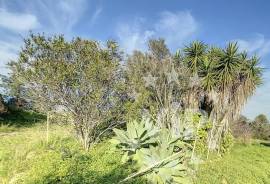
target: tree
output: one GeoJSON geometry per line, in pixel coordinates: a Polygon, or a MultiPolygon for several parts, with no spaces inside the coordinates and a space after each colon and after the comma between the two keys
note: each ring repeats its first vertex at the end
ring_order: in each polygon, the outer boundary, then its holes
{"type": "Polygon", "coordinates": [[[200,85],[195,89],[190,90],[194,97],[199,100],[199,106],[208,113],[209,117],[213,123],[209,138],[209,148],[213,150],[219,149],[219,146],[225,134],[229,132],[229,122],[233,122],[239,118],[241,110],[246,101],[254,92],[257,86],[261,84],[262,70],[258,65],[260,60],[255,56],[250,57],[249,59],[246,53],[239,53],[237,43],[229,43],[225,49],[213,47],[209,48],[201,42],[194,42],[184,49],[184,60],[189,62],[185,62],[190,69],[193,75],[198,75],[201,81],[200,85]]]}
{"type": "Polygon", "coordinates": [[[241,110],[247,100],[261,83],[262,73],[262,69],[259,65],[259,59],[255,56],[250,57],[244,52],[239,52],[237,43],[229,43],[224,49],[217,47],[210,47],[201,41],[196,41],[185,47],[181,52],[179,49],[175,55],[170,54],[163,40],[150,40],[149,45],[149,53],[135,52],[130,56],[127,63],[126,77],[129,90],[137,93],[137,99],[130,103],[130,107],[140,104],[137,108],[152,109],[151,114],[158,115],[161,109],[166,109],[176,102],[181,105],[182,110],[191,109],[198,111],[205,111],[212,123],[212,127],[208,137],[208,144],[209,150],[219,150],[223,138],[230,132],[229,127],[229,122],[234,122],[239,118],[241,110]],[[171,79],[176,79],[172,83],[171,79]]]}
{"type": "Polygon", "coordinates": [[[201,95],[201,88],[200,79],[199,77],[203,71],[204,67],[202,66],[205,64],[206,58],[207,48],[208,46],[202,42],[198,41],[194,41],[183,49],[184,55],[183,60],[185,65],[189,68],[190,76],[190,82],[189,88],[186,99],[187,99],[186,104],[187,108],[195,109],[199,110],[199,106],[201,95]]]}
{"type": "Polygon", "coordinates": [[[251,128],[250,120],[244,116],[242,114],[235,122],[231,122],[230,125],[230,127],[232,131],[233,136],[237,138],[243,142],[244,143],[250,143],[253,133],[252,126],[251,128]]]}
{"type": "Polygon", "coordinates": [[[129,95],[128,109],[133,113],[127,113],[132,115],[136,114],[138,118],[142,115],[142,111],[148,111],[152,118],[158,119],[160,126],[168,127],[173,125],[170,120],[171,114],[181,109],[184,101],[183,97],[186,91],[189,81],[189,75],[186,67],[177,61],[177,59],[169,53],[168,49],[163,40],[149,40],[149,52],[143,53],[136,50],[128,59],[126,69],[126,78],[128,97],[129,95]]]}
{"type": "Polygon", "coordinates": [[[18,61],[10,63],[10,67],[12,71],[12,80],[26,89],[25,97],[33,101],[34,107],[44,112],[59,110],[69,113],[73,120],[73,124],[76,134],[82,143],[85,149],[89,149],[92,144],[98,141],[104,129],[110,127],[116,123],[114,109],[118,104],[119,101],[117,88],[121,82],[119,74],[119,57],[116,42],[109,41],[106,47],[102,47],[96,41],[84,40],[80,38],[76,38],[69,42],[65,40],[63,36],[46,37],[40,34],[36,35],[32,34],[24,42],[24,46],[21,51],[18,61]]]}
{"type": "Polygon", "coordinates": [[[198,41],[195,41],[190,44],[190,45],[185,47],[184,49],[185,57],[185,62],[186,62],[188,66],[191,70],[194,75],[198,75],[200,72],[201,67],[205,60],[206,56],[207,49],[207,45],[202,42],[198,41]]]}
{"type": "Polygon", "coordinates": [[[262,139],[269,140],[270,138],[270,123],[266,116],[267,115],[261,114],[257,116],[256,116],[254,120],[251,125],[252,125],[253,130],[254,134],[254,137],[258,139],[262,139]]]}
{"type": "Polygon", "coordinates": [[[165,59],[165,58],[170,56],[170,52],[165,43],[165,40],[160,38],[158,39],[150,39],[148,42],[149,52],[150,50],[151,55],[157,59],[158,60],[160,60],[165,59]]]}

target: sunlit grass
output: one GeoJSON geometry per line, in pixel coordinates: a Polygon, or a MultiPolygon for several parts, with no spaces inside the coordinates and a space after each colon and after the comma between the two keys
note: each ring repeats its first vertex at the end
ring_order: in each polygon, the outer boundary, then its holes
{"type": "Polygon", "coordinates": [[[270,143],[264,142],[260,142],[256,141],[254,144],[250,145],[236,144],[232,150],[230,154],[225,155],[224,158],[215,160],[209,161],[202,165],[198,173],[198,177],[195,183],[202,184],[220,184],[218,183],[227,184],[265,184],[270,183],[270,143]]]}
{"type": "MultiPolygon", "coordinates": [[[[84,151],[73,135],[71,127],[67,126],[51,125],[49,133],[49,141],[47,144],[46,133],[46,124],[41,121],[30,126],[16,126],[13,124],[2,124],[0,127],[0,184],[14,183],[26,184],[57,183],[106,183],[110,184],[117,183],[133,171],[131,166],[121,164],[121,156],[119,152],[112,151],[112,146],[106,141],[95,146],[88,152],[84,151]]],[[[230,153],[221,158],[217,158],[207,161],[200,165],[197,174],[197,178],[195,183],[202,184],[259,184],[270,183],[270,143],[257,140],[252,145],[246,145],[237,143],[230,153]]],[[[144,183],[139,178],[133,183],[144,183]]]]}
{"type": "MultiPolygon", "coordinates": [[[[28,183],[36,184],[41,183],[110,183],[117,183],[128,175],[133,170],[127,165],[121,164],[121,154],[111,150],[111,145],[106,141],[97,145],[88,152],[84,151],[83,149],[74,137],[68,126],[64,126],[52,125],[50,128],[49,143],[46,142],[46,125],[41,122],[30,127],[24,128],[16,128],[11,132],[7,132],[1,135],[0,144],[0,183],[6,184],[9,183],[28,183]]],[[[135,182],[142,183],[142,181],[133,181],[135,182]]]]}

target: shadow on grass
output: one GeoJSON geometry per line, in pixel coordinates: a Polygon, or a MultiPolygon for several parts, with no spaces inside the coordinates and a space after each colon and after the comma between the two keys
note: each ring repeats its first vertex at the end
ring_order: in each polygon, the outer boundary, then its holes
{"type": "MultiPolygon", "coordinates": [[[[129,175],[124,171],[123,172],[123,168],[117,168],[112,170],[111,171],[111,172],[107,174],[100,175],[100,173],[90,172],[89,175],[95,176],[94,178],[87,182],[83,180],[76,181],[72,181],[70,182],[79,183],[77,184],[81,183],[98,184],[118,184],[129,175]]],[[[132,179],[122,183],[124,184],[147,184],[147,183],[142,177],[139,177],[132,179]]],[[[91,177],[92,176],[88,177],[91,178],[91,177]]]]}
{"type": "Polygon", "coordinates": [[[32,111],[12,111],[8,113],[0,116],[0,125],[5,125],[17,127],[29,127],[46,119],[46,116],[42,114],[32,111]]]}
{"type": "Polygon", "coordinates": [[[260,144],[264,146],[270,147],[270,142],[261,142],[260,144]]]}
{"type": "MultiPolygon", "coordinates": [[[[80,175],[77,173],[73,173],[73,175],[65,176],[60,178],[56,178],[52,179],[51,176],[47,176],[42,178],[39,182],[44,183],[61,183],[84,184],[118,184],[126,177],[128,176],[122,171],[123,172],[119,172],[119,169],[114,169],[109,173],[105,175],[101,175],[100,173],[95,171],[91,171],[86,174],[80,175]]],[[[125,184],[147,184],[147,183],[144,179],[140,178],[136,178],[122,183],[125,184]]]]}

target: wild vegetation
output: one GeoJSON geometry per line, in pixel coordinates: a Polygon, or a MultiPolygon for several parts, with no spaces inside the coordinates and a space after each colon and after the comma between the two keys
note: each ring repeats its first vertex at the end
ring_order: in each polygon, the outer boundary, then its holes
{"type": "MultiPolygon", "coordinates": [[[[236,149],[245,150],[244,146],[233,140],[238,137],[252,142],[251,138],[262,139],[269,139],[269,121],[262,115],[258,116],[252,124],[239,120],[241,110],[247,100],[262,82],[262,69],[256,56],[249,56],[244,52],[239,51],[236,43],[230,43],[224,48],[210,46],[202,42],[195,41],[174,53],[170,52],[163,39],[149,40],[149,50],[145,52],[137,51],[125,56],[115,41],[107,41],[105,45],[95,41],[78,38],[68,41],[62,36],[47,37],[41,34],[30,34],[21,50],[18,60],[9,63],[11,74],[5,85],[9,94],[18,99],[23,99],[34,116],[41,112],[40,121],[48,123],[35,125],[31,128],[15,129],[14,136],[11,128],[9,134],[4,134],[2,154],[0,175],[3,182],[26,183],[184,183],[200,182],[213,183],[221,180],[227,182],[232,180],[228,178],[217,177],[212,180],[205,176],[204,170],[212,166],[212,162],[223,163],[231,159],[227,154],[233,149],[231,157],[236,149]],[[16,141],[22,148],[22,153],[15,155],[18,151],[14,146],[16,141]],[[39,137],[34,142],[23,136],[39,137]],[[28,145],[23,145],[20,139],[30,141],[28,145]],[[17,159],[12,165],[12,155],[17,159]]],[[[8,120],[9,115],[3,115],[4,131],[14,126],[8,120]]],[[[3,113],[27,113],[18,109],[7,108],[3,113]]],[[[251,149],[260,148],[268,155],[268,150],[256,143],[251,149]]],[[[265,178],[270,175],[266,171],[265,178]]]]}
{"type": "MultiPolygon", "coordinates": [[[[0,129],[0,183],[16,183],[20,184],[25,183],[29,184],[60,183],[86,183],[95,184],[99,183],[110,184],[116,184],[123,180],[128,176],[137,171],[132,163],[128,162],[123,163],[122,158],[121,151],[113,148],[110,142],[104,141],[92,147],[89,151],[85,151],[82,146],[80,146],[72,133],[72,127],[68,126],[63,127],[56,124],[51,125],[50,130],[50,140],[48,144],[46,141],[46,124],[42,123],[47,117],[42,118],[34,113],[28,113],[20,112],[15,119],[9,118],[8,122],[13,125],[6,125],[6,121],[1,121],[2,125],[0,129]],[[20,122],[20,126],[16,126],[20,122]]],[[[230,153],[223,156],[212,158],[198,165],[196,177],[193,183],[200,184],[233,183],[242,184],[251,183],[258,184],[269,183],[269,166],[270,162],[269,158],[270,152],[269,142],[257,142],[253,141],[248,145],[236,142],[230,153]]],[[[125,183],[142,184],[147,182],[141,177],[137,177],[125,183]]]]}
{"type": "Polygon", "coordinates": [[[261,115],[256,116],[254,120],[250,120],[247,118],[243,116],[239,116],[241,117],[235,122],[231,124],[232,128],[233,135],[237,138],[243,139],[241,140],[244,142],[250,142],[251,138],[255,139],[266,140],[270,140],[270,123],[266,116],[263,114],[259,114],[261,115]]]}

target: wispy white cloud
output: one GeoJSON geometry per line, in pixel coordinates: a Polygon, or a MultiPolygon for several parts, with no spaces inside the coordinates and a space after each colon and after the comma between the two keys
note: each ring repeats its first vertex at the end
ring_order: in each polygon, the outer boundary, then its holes
{"type": "MultiPolygon", "coordinates": [[[[27,35],[29,30],[36,32],[40,32],[61,34],[65,34],[69,38],[74,37],[74,29],[77,24],[83,16],[87,8],[87,0],[40,0],[30,1],[21,1],[13,2],[20,11],[16,10],[16,12],[13,7],[9,7],[7,2],[0,2],[0,32],[1,30],[0,39],[0,73],[5,74],[9,71],[6,68],[6,63],[12,59],[16,58],[19,50],[22,43],[22,37],[27,35]]],[[[93,21],[98,18],[101,11],[101,9],[96,11],[93,16],[93,21]]]]}
{"type": "Polygon", "coordinates": [[[101,6],[100,6],[96,8],[90,20],[90,23],[93,24],[94,24],[99,17],[102,12],[102,10],[103,10],[101,6]]]}
{"type": "Polygon", "coordinates": [[[167,11],[160,13],[159,19],[154,22],[148,26],[149,24],[146,19],[139,17],[136,18],[133,22],[129,23],[118,23],[116,30],[116,34],[118,38],[120,43],[123,47],[128,53],[132,52],[135,49],[146,50],[147,44],[148,39],[153,38],[161,37],[165,39],[169,47],[173,49],[182,46],[182,44],[193,36],[196,32],[198,28],[198,24],[194,18],[189,11],[172,12],[167,11]]]}
{"type": "Polygon", "coordinates": [[[4,9],[0,9],[0,27],[12,30],[13,31],[29,31],[30,29],[34,29],[38,27],[39,25],[39,23],[36,16],[31,14],[25,13],[18,13],[10,12],[4,9]]]}
{"type": "Polygon", "coordinates": [[[256,54],[261,57],[263,57],[268,54],[270,54],[270,39],[266,39],[264,35],[260,34],[257,34],[251,38],[246,40],[244,39],[236,39],[233,41],[237,41],[239,45],[239,49],[241,50],[245,50],[252,54],[256,54]]]}
{"type": "Polygon", "coordinates": [[[182,45],[186,40],[190,39],[193,35],[198,29],[198,24],[194,17],[193,17],[189,11],[182,11],[174,13],[172,12],[167,11],[161,13],[161,17],[159,21],[155,24],[155,31],[157,36],[160,36],[166,39],[166,41],[170,46],[174,48],[182,46],[182,45]]]}
{"type": "Polygon", "coordinates": [[[145,29],[143,25],[145,21],[143,18],[139,18],[137,17],[131,24],[123,23],[119,23],[117,27],[116,34],[119,40],[120,44],[126,51],[126,52],[131,53],[134,49],[145,50],[146,50],[146,44],[148,39],[155,35],[155,30],[149,30],[145,29]]]}
{"type": "Polygon", "coordinates": [[[46,32],[60,33],[67,34],[72,34],[72,31],[74,27],[79,21],[82,17],[86,10],[87,6],[87,1],[85,0],[60,0],[56,1],[52,0],[36,0],[31,3],[30,8],[24,7],[29,11],[36,15],[40,20],[43,26],[41,29],[46,32]]]}
{"type": "Polygon", "coordinates": [[[12,40],[4,41],[0,40],[0,73],[6,75],[8,72],[8,70],[6,66],[7,62],[8,62],[17,58],[17,54],[19,47],[20,49],[19,42],[16,40],[12,40]]]}

